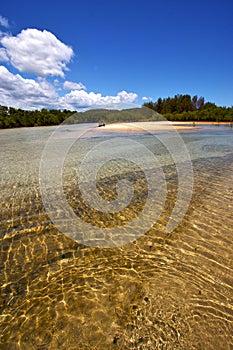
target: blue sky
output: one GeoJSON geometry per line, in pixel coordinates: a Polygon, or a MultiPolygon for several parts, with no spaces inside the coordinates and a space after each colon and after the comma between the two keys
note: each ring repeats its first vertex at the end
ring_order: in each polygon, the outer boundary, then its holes
{"type": "Polygon", "coordinates": [[[233,8],[232,0],[213,1],[199,0],[194,2],[182,0],[173,1],[169,0],[158,1],[154,0],[134,1],[71,1],[56,3],[42,0],[35,2],[25,1],[2,3],[0,11],[1,39],[0,103],[22,108],[63,108],[76,109],[102,107],[122,107],[135,103],[141,105],[146,97],[155,101],[159,97],[164,97],[187,93],[200,96],[219,105],[233,106],[233,26],[232,22],[233,8]],[[46,57],[44,47],[48,48],[46,57]],[[43,65],[46,60],[48,66],[43,65]],[[51,32],[55,37],[50,37],[51,32]]]}

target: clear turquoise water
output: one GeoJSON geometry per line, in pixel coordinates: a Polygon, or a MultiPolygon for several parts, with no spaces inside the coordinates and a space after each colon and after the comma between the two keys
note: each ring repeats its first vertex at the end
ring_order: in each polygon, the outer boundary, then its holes
{"type": "MultiPolygon", "coordinates": [[[[136,241],[114,249],[83,246],[62,234],[52,223],[43,206],[39,188],[39,165],[44,146],[55,127],[29,128],[0,131],[0,177],[1,181],[0,274],[1,287],[0,292],[0,349],[72,349],[217,349],[233,349],[233,317],[232,264],[233,248],[232,238],[233,152],[233,130],[229,127],[208,125],[201,128],[194,128],[180,133],[191,155],[194,172],[194,188],[189,210],[175,231],[166,235],[164,229],[176,197],[177,189],[177,177],[176,170],[168,153],[161,145],[157,145],[151,135],[105,132],[91,134],[74,144],[64,165],[64,190],[67,199],[76,211],[86,220],[110,227],[116,222],[123,227],[124,222],[117,214],[113,217],[97,215],[84,206],[80,199],[74,172],[75,165],[88,150],[108,136],[130,137],[141,142],[157,155],[165,172],[168,189],[167,198],[162,215],[150,230],[136,241]]],[[[143,189],[144,181],[134,169],[137,175],[135,200],[130,208],[136,216],[141,209],[146,193],[143,189]]],[[[104,177],[100,188],[105,196],[114,197],[114,184],[111,177],[104,177]]],[[[132,218],[129,210],[125,215],[125,220],[132,218]]],[[[114,173],[119,174],[125,170],[120,167],[114,173]]]]}

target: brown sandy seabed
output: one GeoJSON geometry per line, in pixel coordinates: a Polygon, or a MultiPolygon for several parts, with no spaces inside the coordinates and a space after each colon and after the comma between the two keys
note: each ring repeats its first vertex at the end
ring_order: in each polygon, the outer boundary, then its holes
{"type": "MultiPolygon", "coordinates": [[[[189,210],[183,221],[171,235],[165,235],[164,230],[169,208],[150,231],[138,240],[121,248],[113,249],[104,249],[84,247],[64,236],[49,222],[44,211],[37,186],[26,196],[20,184],[15,192],[15,196],[9,196],[2,205],[2,225],[0,231],[1,266],[0,273],[0,350],[128,350],[132,349],[147,350],[233,350],[233,286],[232,203],[233,186],[232,157],[226,157],[222,160],[200,161],[194,164],[195,182],[193,197],[189,210]]],[[[168,173],[171,178],[170,199],[174,198],[176,185],[174,176],[168,173]]]]}

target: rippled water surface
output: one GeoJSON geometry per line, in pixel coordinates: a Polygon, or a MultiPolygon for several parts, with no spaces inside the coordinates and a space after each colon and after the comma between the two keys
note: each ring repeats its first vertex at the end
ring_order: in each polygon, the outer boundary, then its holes
{"type": "MultiPolygon", "coordinates": [[[[0,350],[31,350],[144,349],[224,349],[233,349],[233,239],[233,220],[232,216],[233,198],[233,132],[230,127],[218,126],[206,126],[201,128],[179,131],[191,155],[194,174],[194,184],[191,202],[188,211],[179,226],[170,234],[166,233],[165,227],[176,199],[178,183],[176,169],[168,153],[149,135],[118,133],[122,137],[131,137],[147,146],[157,157],[163,168],[167,185],[167,197],[161,214],[151,229],[135,241],[121,247],[111,248],[88,247],[72,240],[58,231],[44,209],[39,188],[39,165],[44,146],[54,127],[28,128],[0,131],[1,186],[0,267],[0,350]]],[[[146,181],[141,170],[112,162],[110,166],[115,176],[105,171],[98,184],[101,196],[113,200],[116,196],[116,185],[118,176],[123,174],[133,180],[135,189],[133,201],[126,211],[112,215],[91,210],[81,199],[75,171],[86,152],[104,138],[116,136],[116,132],[105,133],[101,131],[99,135],[91,135],[80,140],[72,147],[64,165],[64,193],[73,210],[83,220],[99,227],[124,227],[125,223],[138,215],[143,208],[147,195],[146,181]]]]}

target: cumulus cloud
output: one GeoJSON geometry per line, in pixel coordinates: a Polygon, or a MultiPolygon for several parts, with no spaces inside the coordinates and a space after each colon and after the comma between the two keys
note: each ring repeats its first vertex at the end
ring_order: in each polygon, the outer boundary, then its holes
{"type": "Polygon", "coordinates": [[[86,86],[81,83],[82,82],[77,83],[69,81],[65,81],[63,85],[63,88],[66,90],[85,90],[86,88],[86,86]]]}
{"type": "Polygon", "coordinates": [[[116,96],[102,96],[102,94],[98,93],[91,92],[87,92],[83,90],[74,90],[64,96],[60,100],[61,104],[66,108],[70,109],[73,108],[79,109],[80,108],[117,108],[121,106],[128,105],[135,102],[137,99],[137,94],[124,91],[119,92],[116,96]]]}
{"type": "MultiPolygon", "coordinates": [[[[60,78],[65,78],[64,72],[68,69],[67,66],[74,54],[72,48],[66,45],[57,39],[55,35],[45,30],[41,31],[37,29],[25,29],[15,36],[6,33],[0,34],[0,42],[2,46],[0,49],[0,61],[12,66],[18,70],[21,74],[15,74],[11,72],[4,66],[0,66],[0,105],[11,106],[16,108],[29,109],[36,109],[47,108],[80,110],[88,108],[126,108],[137,100],[137,94],[130,92],[122,91],[114,95],[110,95],[104,96],[100,93],[90,92],[85,91],[87,87],[80,82],[66,81],[62,82],[60,78]],[[36,75],[35,79],[24,78],[21,73],[27,73],[36,75]],[[50,79],[49,76],[54,76],[53,83],[49,83],[50,79]]],[[[4,18],[0,16],[0,24],[5,23],[5,27],[8,22],[3,21],[4,18]]]]}
{"type": "Polygon", "coordinates": [[[151,102],[152,98],[153,97],[147,97],[145,96],[141,98],[143,99],[141,100],[145,101],[150,100],[151,102]]]}
{"type": "Polygon", "coordinates": [[[25,72],[37,75],[43,77],[50,75],[64,77],[64,71],[68,70],[67,65],[73,56],[73,52],[72,48],[66,45],[56,38],[54,34],[45,30],[41,31],[37,29],[29,28],[21,31],[17,36],[7,35],[0,39],[2,45],[6,51],[5,51],[12,65],[21,72],[25,72]]]}
{"type": "Polygon", "coordinates": [[[51,84],[44,80],[36,81],[32,79],[24,79],[21,75],[17,74],[16,75],[8,71],[6,67],[0,65],[0,105],[11,106],[16,108],[29,109],[40,109],[45,107],[52,108],[56,105],[58,105],[58,96],[51,84]]]}
{"type": "Polygon", "coordinates": [[[5,62],[9,61],[9,56],[8,58],[7,52],[4,48],[0,48],[0,62],[5,62]]]}
{"type": "Polygon", "coordinates": [[[9,26],[8,19],[0,15],[0,25],[6,28],[10,27],[9,26]]]}
{"type": "Polygon", "coordinates": [[[116,108],[121,107],[123,108],[137,100],[137,94],[124,91],[119,92],[116,96],[103,96],[99,93],[87,92],[84,90],[74,90],[62,96],[59,96],[55,89],[54,85],[48,83],[45,79],[41,78],[37,80],[24,78],[19,74],[13,74],[5,66],[0,66],[0,105],[8,106],[25,109],[34,109],[49,108],[62,109],[79,110],[87,108],[116,108]]]}

